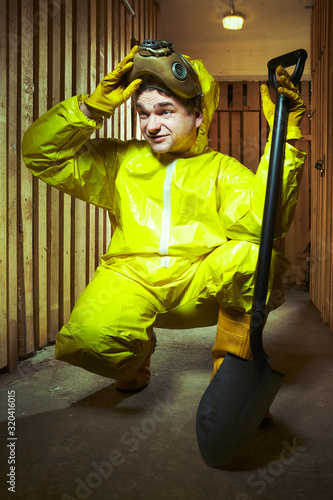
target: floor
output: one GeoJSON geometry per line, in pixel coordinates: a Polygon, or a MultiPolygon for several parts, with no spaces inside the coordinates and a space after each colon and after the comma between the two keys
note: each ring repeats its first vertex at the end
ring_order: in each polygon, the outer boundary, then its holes
{"type": "Polygon", "coordinates": [[[332,388],[333,366],[333,337],[305,290],[292,288],[287,291],[287,302],[270,316],[264,331],[264,344],[274,369],[286,373],[286,378],[271,407],[273,418],[259,428],[244,451],[227,465],[217,468],[208,467],[201,456],[196,437],[196,412],[201,397],[208,384],[211,369],[210,352],[215,336],[215,328],[173,331],[157,330],[158,345],[152,360],[153,377],[150,386],[139,394],[128,396],[117,392],[114,382],[54,360],[54,346],[50,346],[32,358],[21,362],[18,371],[0,376],[1,402],[0,412],[1,446],[1,497],[28,500],[68,500],[81,499],[104,500],[218,500],[253,500],[257,499],[290,500],[303,499],[328,500],[332,498],[333,477],[332,388]],[[7,402],[8,391],[15,391],[16,440],[8,439],[7,402]],[[9,460],[15,460],[15,469],[10,470],[9,460]],[[16,492],[8,491],[11,486],[10,479],[16,492]]]}

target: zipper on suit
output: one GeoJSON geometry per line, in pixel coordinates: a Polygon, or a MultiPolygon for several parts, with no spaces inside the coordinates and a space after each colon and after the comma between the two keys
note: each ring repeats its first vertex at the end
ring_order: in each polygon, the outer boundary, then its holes
{"type": "Polygon", "coordinates": [[[177,160],[175,160],[169,164],[166,169],[166,174],[163,189],[163,206],[161,227],[161,231],[160,246],[159,251],[162,256],[161,263],[162,267],[169,268],[169,257],[168,257],[170,237],[171,211],[171,183],[174,171],[176,166],[177,160]]]}

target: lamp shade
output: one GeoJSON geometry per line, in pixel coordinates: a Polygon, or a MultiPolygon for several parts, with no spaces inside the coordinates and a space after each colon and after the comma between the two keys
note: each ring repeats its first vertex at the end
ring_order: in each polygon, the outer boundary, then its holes
{"type": "Polygon", "coordinates": [[[241,15],[237,14],[229,14],[222,19],[223,26],[225,29],[232,30],[238,30],[242,28],[243,27],[244,19],[241,15]]]}

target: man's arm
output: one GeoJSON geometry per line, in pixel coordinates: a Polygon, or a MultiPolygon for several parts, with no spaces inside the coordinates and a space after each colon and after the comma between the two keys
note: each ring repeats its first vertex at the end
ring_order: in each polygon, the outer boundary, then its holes
{"type": "Polygon", "coordinates": [[[85,96],[79,95],[61,102],[48,111],[31,125],[24,135],[22,145],[22,153],[26,165],[33,175],[61,191],[84,201],[92,203],[106,209],[111,209],[111,198],[110,188],[114,174],[111,168],[106,169],[104,158],[105,141],[109,143],[110,156],[113,148],[113,155],[116,156],[116,141],[90,139],[91,134],[102,127],[102,123],[89,118],[82,113],[79,106],[85,96]]]}
{"type": "Polygon", "coordinates": [[[50,110],[32,124],[26,132],[23,139],[22,150],[24,161],[33,174],[49,184],[66,193],[85,201],[95,204],[104,208],[109,208],[112,197],[110,193],[114,172],[110,168],[106,170],[104,158],[105,146],[107,146],[109,159],[116,154],[117,141],[97,140],[90,140],[91,134],[97,129],[102,127],[102,116],[111,116],[115,109],[128,99],[140,84],[142,80],[136,80],[126,87],[124,77],[125,73],[133,66],[134,47],[129,54],[119,63],[115,70],[107,75],[90,96],[80,95],[63,101],[50,110]]]}
{"type": "MultiPolygon", "coordinates": [[[[230,159],[221,171],[221,216],[226,232],[227,237],[233,239],[245,239],[249,241],[259,242],[264,207],[270,152],[271,139],[275,110],[275,106],[272,102],[266,85],[261,85],[261,93],[264,113],[271,129],[265,151],[261,159],[256,175],[246,169],[236,160],[230,159]]],[[[279,92],[289,98],[289,111],[283,173],[281,183],[278,213],[275,230],[275,238],[282,238],[287,232],[293,218],[306,154],[296,149],[295,141],[303,137],[299,126],[306,109],[299,91],[289,80],[290,76],[283,67],[278,67],[277,72],[280,77],[280,83],[279,92]]]]}

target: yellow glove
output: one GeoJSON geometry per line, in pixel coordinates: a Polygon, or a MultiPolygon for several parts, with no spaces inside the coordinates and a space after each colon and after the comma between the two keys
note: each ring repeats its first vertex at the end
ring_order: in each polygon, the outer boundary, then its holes
{"type": "MultiPolygon", "coordinates": [[[[306,110],[304,103],[298,88],[294,86],[290,79],[290,75],[282,66],[278,66],[276,72],[279,77],[279,83],[278,92],[289,98],[289,111],[286,140],[301,139],[303,136],[299,126],[306,110]]],[[[270,95],[267,85],[263,84],[260,87],[263,109],[265,117],[271,129],[270,136],[271,137],[273,126],[275,110],[275,106],[272,101],[270,95]]]]}
{"type": "Polygon", "coordinates": [[[114,71],[107,74],[97,87],[93,94],[85,98],[83,102],[89,106],[97,110],[102,115],[109,117],[113,113],[115,109],[131,97],[131,96],[138,88],[142,82],[142,79],[137,79],[132,82],[126,87],[126,84],[124,76],[127,71],[130,70],[133,65],[133,58],[138,49],[138,46],[134,46],[129,53],[117,66],[114,71]]]}

